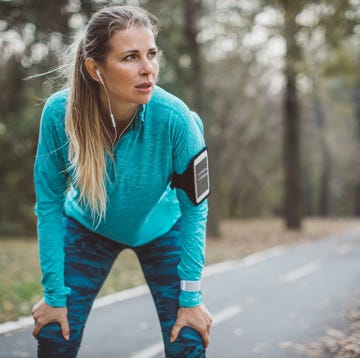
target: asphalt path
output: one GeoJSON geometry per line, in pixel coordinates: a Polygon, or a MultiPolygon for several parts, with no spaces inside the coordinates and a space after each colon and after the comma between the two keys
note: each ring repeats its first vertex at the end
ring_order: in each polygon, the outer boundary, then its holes
{"type": "MultiPolygon", "coordinates": [[[[211,334],[211,343],[207,353],[207,358],[248,358],[255,357],[278,358],[298,357],[291,348],[296,344],[307,345],[325,335],[327,328],[340,328],[347,324],[346,312],[353,298],[360,297],[360,227],[346,233],[314,242],[287,247],[281,246],[251,255],[243,259],[210,266],[205,269],[203,284],[203,296],[208,309],[213,313],[214,322],[211,334]]],[[[153,358],[164,357],[160,331],[154,307],[146,287],[142,286],[121,293],[98,299],[89,319],[85,332],[79,358],[153,358]]],[[[35,342],[31,335],[31,318],[26,318],[20,322],[0,325],[0,358],[23,357],[35,357],[35,342]]]]}

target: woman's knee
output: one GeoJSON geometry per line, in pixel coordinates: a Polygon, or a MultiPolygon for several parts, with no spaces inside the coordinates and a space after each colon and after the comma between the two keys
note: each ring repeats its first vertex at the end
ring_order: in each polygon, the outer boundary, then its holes
{"type": "Polygon", "coordinates": [[[71,358],[76,358],[80,346],[82,334],[82,330],[77,327],[72,327],[70,330],[70,339],[66,341],[62,334],[60,326],[58,323],[54,322],[47,325],[43,327],[39,333],[38,340],[38,358],[52,357],[71,358]]]}
{"type": "Polygon", "coordinates": [[[166,358],[178,358],[182,357],[193,358],[201,358],[205,357],[205,349],[201,338],[199,334],[193,329],[189,327],[184,327],[180,332],[175,342],[171,343],[168,337],[166,340],[165,346],[166,358]]]}

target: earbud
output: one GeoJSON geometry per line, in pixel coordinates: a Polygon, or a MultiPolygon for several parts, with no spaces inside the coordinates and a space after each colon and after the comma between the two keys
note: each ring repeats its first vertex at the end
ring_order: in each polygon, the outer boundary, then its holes
{"type": "Polygon", "coordinates": [[[96,73],[102,85],[105,86],[105,84],[104,83],[100,72],[99,69],[96,69],[96,73]]]}

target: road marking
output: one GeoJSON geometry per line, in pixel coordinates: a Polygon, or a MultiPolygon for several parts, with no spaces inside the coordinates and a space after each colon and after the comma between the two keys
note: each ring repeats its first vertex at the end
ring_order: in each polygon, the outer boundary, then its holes
{"type": "Polygon", "coordinates": [[[337,254],[341,256],[345,256],[352,252],[354,248],[350,243],[343,243],[345,244],[338,245],[335,249],[337,254]]]}
{"type": "Polygon", "coordinates": [[[255,265],[268,259],[273,258],[279,256],[285,252],[286,248],[280,245],[275,247],[258,252],[252,254],[240,259],[231,260],[208,266],[204,268],[202,277],[207,277],[218,274],[224,273],[240,266],[241,265],[245,265],[246,267],[255,265]]]}
{"type": "Polygon", "coordinates": [[[218,274],[224,273],[233,269],[237,268],[239,265],[239,260],[230,260],[228,261],[227,261],[211,265],[212,266],[206,266],[203,271],[202,276],[203,278],[212,276],[218,274]]]}
{"type": "Polygon", "coordinates": [[[0,324],[0,335],[5,334],[18,329],[29,326],[34,324],[34,321],[32,316],[28,316],[30,317],[23,317],[16,321],[11,321],[0,324]]]}
{"type": "Polygon", "coordinates": [[[284,283],[290,283],[296,281],[309,275],[313,273],[318,270],[320,266],[318,262],[314,261],[315,262],[310,262],[310,263],[292,271],[288,272],[287,274],[283,275],[280,277],[280,281],[284,283]]]}
{"type": "MultiPolygon", "coordinates": [[[[264,250],[250,255],[240,259],[231,260],[208,266],[204,268],[202,277],[204,278],[230,271],[242,265],[251,266],[270,258],[278,256],[285,252],[285,247],[281,246],[276,246],[276,247],[264,250]]],[[[101,297],[96,299],[93,306],[94,309],[120,302],[147,294],[149,291],[147,285],[143,285],[137,287],[121,291],[107,296],[101,297]]],[[[19,329],[33,325],[33,319],[30,315],[29,317],[22,317],[15,321],[11,321],[0,324],[0,334],[4,334],[19,329]]]]}
{"type": "Polygon", "coordinates": [[[239,313],[243,311],[243,310],[242,306],[237,305],[235,306],[231,306],[224,310],[219,312],[218,313],[213,315],[213,322],[212,326],[216,326],[216,325],[221,323],[233,317],[239,313]]]}
{"type": "Polygon", "coordinates": [[[105,296],[97,298],[94,303],[93,308],[99,308],[123,301],[141,296],[146,294],[149,293],[149,289],[147,285],[142,285],[137,287],[136,287],[105,296]]]}
{"type": "Polygon", "coordinates": [[[281,255],[285,252],[285,247],[281,246],[277,246],[267,250],[255,253],[248,256],[243,259],[243,264],[246,266],[252,266],[271,258],[277,257],[281,255]]]}
{"type": "Polygon", "coordinates": [[[145,349],[131,356],[130,358],[150,358],[154,357],[163,352],[164,348],[163,342],[161,341],[157,343],[153,345],[152,345],[145,349]]]}
{"type": "MultiPolygon", "coordinates": [[[[231,306],[213,315],[213,327],[233,317],[244,310],[242,307],[238,305],[235,306],[231,306]]],[[[138,352],[131,356],[131,358],[151,358],[155,357],[163,352],[164,348],[162,340],[159,342],[154,344],[139,352],[138,352]]]]}

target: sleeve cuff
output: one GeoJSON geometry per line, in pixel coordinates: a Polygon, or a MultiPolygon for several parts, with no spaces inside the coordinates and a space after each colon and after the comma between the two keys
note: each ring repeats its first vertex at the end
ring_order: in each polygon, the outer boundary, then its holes
{"type": "Polygon", "coordinates": [[[179,305],[182,307],[195,307],[201,304],[202,302],[202,296],[201,291],[194,292],[184,291],[181,290],[180,292],[179,299],[179,305]]]}
{"type": "Polygon", "coordinates": [[[53,307],[65,307],[67,302],[67,298],[71,293],[71,288],[67,287],[63,287],[65,288],[62,290],[61,294],[53,294],[44,292],[44,299],[47,304],[53,307]]]}

